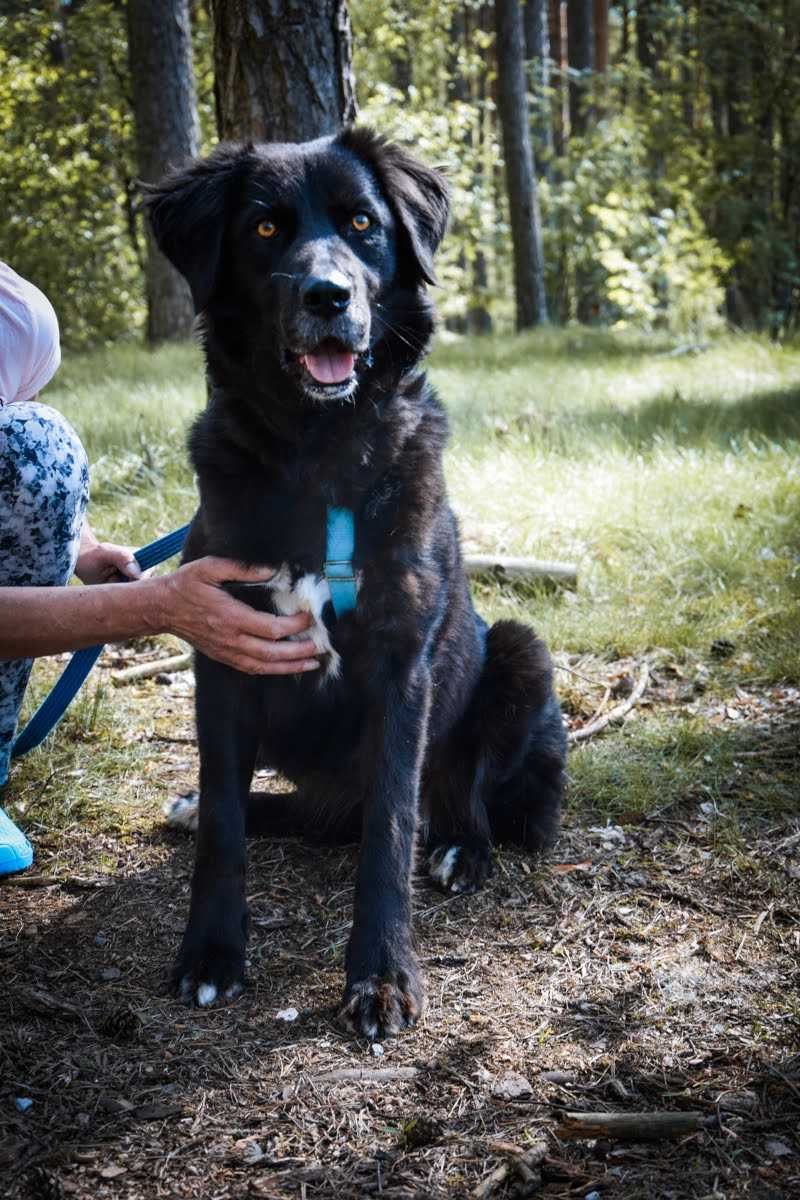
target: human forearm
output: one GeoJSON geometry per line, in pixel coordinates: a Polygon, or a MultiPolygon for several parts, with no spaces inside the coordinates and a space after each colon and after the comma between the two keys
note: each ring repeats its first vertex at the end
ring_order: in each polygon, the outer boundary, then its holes
{"type": "Polygon", "coordinates": [[[0,659],[29,658],[137,636],[168,632],[183,638],[209,657],[249,674],[288,674],[317,669],[319,665],[312,639],[290,640],[309,628],[312,619],[306,612],[283,618],[260,612],[232,597],[225,589],[224,582],[265,583],[275,574],[270,568],[246,566],[210,556],[191,562],[164,576],[130,582],[66,588],[0,587],[0,659]]]}
{"type": "Polygon", "coordinates": [[[0,587],[0,660],[41,656],[127,638],[163,632],[168,628],[165,610],[165,580],[158,578],[127,584],[101,584],[91,587],[0,587]]]}

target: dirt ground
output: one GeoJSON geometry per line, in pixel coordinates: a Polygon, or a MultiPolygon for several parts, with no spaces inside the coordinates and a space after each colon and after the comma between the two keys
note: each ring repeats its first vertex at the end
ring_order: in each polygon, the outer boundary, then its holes
{"type": "MultiPolygon", "coordinates": [[[[628,815],[616,826],[567,809],[561,840],[543,863],[503,848],[488,887],[479,896],[445,897],[420,876],[416,892],[416,931],[428,982],[428,1008],[418,1029],[373,1047],[343,1035],[336,1025],[356,851],[260,840],[251,844],[249,990],[231,1006],[201,1012],[181,1006],[164,986],[187,910],[192,840],[165,830],[154,804],[133,810],[117,831],[90,827],[38,840],[35,872],[3,883],[0,907],[0,1193],[9,1197],[178,1198],[476,1197],[709,1198],[800,1196],[800,1005],[798,998],[800,823],[793,816],[742,820],[738,841],[722,836],[714,807],[692,794],[679,804],[628,815]],[[698,1129],[670,1141],[578,1140],[563,1129],[566,1112],[696,1112],[698,1129]]],[[[153,752],[150,780],[164,796],[192,785],[197,770],[187,687],[178,681],[171,688],[149,683],[138,690],[153,752]]],[[[797,695],[782,695],[780,703],[736,720],[753,721],[753,754],[797,769],[800,710],[797,695]]]]}

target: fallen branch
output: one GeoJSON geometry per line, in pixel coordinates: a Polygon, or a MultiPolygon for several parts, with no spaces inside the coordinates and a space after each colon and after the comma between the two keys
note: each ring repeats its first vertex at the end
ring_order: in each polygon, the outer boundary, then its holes
{"type": "Polygon", "coordinates": [[[640,1141],[657,1141],[683,1136],[715,1123],[715,1118],[708,1118],[704,1113],[675,1111],[655,1113],[647,1112],[622,1113],[610,1112],[593,1113],[565,1112],[556,1133],[562,1139],[605,1138],[640,1141]]]}
{"type": "Polygon", "coordinates": [[[412,1067],[396,1067],[375,1069],[363,1068],[344,1068],[326,1072],[312,1077],[312,1082],[317,1083],[350,1082],[381,1083],[402,1080],[410,1080],[416,1078],[420,1072],[418,1068],[412,1067]]]}
{"type": "Polygon", "coordinates": [[[646,662],[642,666],[639,677],[630,695],[621,703],[581,728],[570,732],[568,736],[568,742],[576,742],[586,740],[600,732],[610,724],[621,719],[637,705],[645,692],[649,679],[649,668],[646,662]]]}
{"type": "Polygon", "coordinates": [[[162,673],[181,671],[192,666],[192,653],[188,651],[166,658],[134,666],[118,672],[112,673],[111,679],[115,686],[122,686],[143,679],[153,677],[162,673]]]}
{"type": "Polygon", "coordinates": [[[69,876],[55,876],[19,874],[1,878],[0,887],[17,887],[25,889],[31,889],[57,887],[76,890],[93,890],[110,886],[112,880],[92,880],[69,876]]]}
{"type": "Polygon", "coordinates": [[[670,359],[680,357],[689,354],[698,355],[705,352],[711,348],[711,343],[697,343],[695,344],[683,344],[671,350],[659,353],[654,357],[664,359],[670,359]]]}
{"type": "Polygon", "coordinates": [[[507,1159],[491,1172],[472,1192],[473,1200],[485,1200],[513,1173],[518,1175],[524,1188],[536,1191],[541,1183],[541,1176],[537,1169],[542,1165],[547,1153],[547,1146],[545,1142],[537,1142],[525,1152],[515,1146],[499,1143],[492,1144],[490,1149],[508,1154],[507,1159]]]}
{"type": "Polygon", "coordinates": [[[573,588],[577,586],[577,566],[571,563],[539,560],[527,557],[513,557],[493,555],[465,556],[464,563],[468,576],[480,576],[489,575],[496,579],[520,582],[530,582],[539,580],[573,588]]]}

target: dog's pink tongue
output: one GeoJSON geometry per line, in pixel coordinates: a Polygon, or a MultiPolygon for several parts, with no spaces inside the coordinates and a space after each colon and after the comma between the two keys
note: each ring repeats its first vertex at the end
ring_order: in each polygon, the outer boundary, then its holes
{"type": "Polygon", "coordinates": [[[314,352],[306,354],[303,358],[304,365],[315,380],[324,384],[340,383],[348,379],[354,370],[355,357],[353,353],[336,348],[327,349],[321,348],[314,352]]]}

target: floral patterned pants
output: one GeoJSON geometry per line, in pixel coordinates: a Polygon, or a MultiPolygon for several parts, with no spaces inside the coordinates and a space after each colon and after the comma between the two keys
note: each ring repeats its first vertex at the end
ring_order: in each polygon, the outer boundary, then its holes
{"type": "MultiPolygon", "coordinates": [[[[75,431],[61,414],[36,400],[0,405],[0,587],[65,585],[73,574],[89,495],[89,473],[85,451],[75,431]]],[[[33,660],[0,660],[0,786],[6,781],[11,747],[33,660]]]]}

